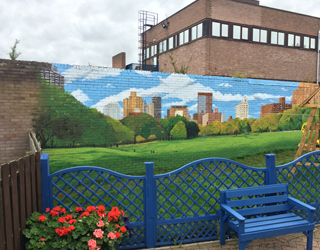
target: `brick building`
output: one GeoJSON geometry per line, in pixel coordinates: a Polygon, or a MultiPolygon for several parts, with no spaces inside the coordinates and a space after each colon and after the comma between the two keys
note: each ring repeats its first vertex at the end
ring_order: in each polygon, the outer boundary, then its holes
{"type": "Polygon", "coordinates": [[[208,113],[213,113],[212,108],[212,93],[203,93],[199,92],[198,95],[197,111],[199,115],[197,116],[198,120],[197,124],[203,124],[203,116],[208,113]]]}
{"type": "Polygon", "coordinates": [[[218,112],[218,109],[215,109],[215,112],[207,113],[204,115],[203,114],[202,121],[202,125],[205,126],[209,124],[211,124],[215,121],[220,121],[221,123],[221,113],[218,112]]]}
{"type": "Polygon", "coordinates": [[[263,6],[257,0],[197,0],[171,16],[155,25],[143,33],[143,39],[144,49],[142,55],[142,62],[148,64],[156,64],[166,72],[174,72],[167,53],[172,53],[178,67],[185,66],[190,62],[188,73],[202,75],[231,76],[236,72],[244,74],[248,77],[297,81],[306,80],[307,76],[316,82],[318,34],[320,28],[320,19],[318,18],[263,6]]]}
{"type": "Polygon", "coordinates": [[[281,113],[285,110],[290,109],[292,109],[292,104],[286,104],[285,101],[285,97],[281,97],[280,99],[279,97],[279,103],[266,104],[266,105],[261,106],[260,117],[260,119],[264,117],[266,115],[277,113],[281,113]]]}
{"type": "Polygon", "coordinates": [[[191,118],[191,117],[188,112],[187,106],[172,106],[171,108],[167,110],[167,119],[171,118],[170,117],[179,115],[184,117],[188,119],[190,122],[191,118]]]}

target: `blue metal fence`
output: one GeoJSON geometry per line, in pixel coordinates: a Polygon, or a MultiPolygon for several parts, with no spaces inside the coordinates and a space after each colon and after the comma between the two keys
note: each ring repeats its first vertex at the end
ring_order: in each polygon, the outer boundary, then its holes
{"type": "Polygon", "coordinates": [[[139,248],[145,247],[152,248],[158,246],[218,239],[219,211],[219,191],[225,189],[265,185],[279,183],[289,183],[290,192],[292,196],[317,207],[316,223],[319,223],[320,213],[319,214],[320,203],[319,178],[320,172],[318,168],[320,151],[316,151],[307,154],[290,163],[279,166],[275,166],[275,154],[266,154],[266,168],[257,168],[246,166],[231,160],[219,158],[208,158],[192,162],[179,169],[169,173],[158,175],[153,174],[153,163],[146,163],[146,176],[130,176],[117,173],[106,169],[95,167],[75,167],[49,174],[49,154],[41,155],[42,193],[43,209],[60,205],[70,209],[75,207],[102,204],[108,207],[117,206],[125,211],[130,218],[130,226],[133,231],[133,237],[121,243],[120,249],[139,248]]]}

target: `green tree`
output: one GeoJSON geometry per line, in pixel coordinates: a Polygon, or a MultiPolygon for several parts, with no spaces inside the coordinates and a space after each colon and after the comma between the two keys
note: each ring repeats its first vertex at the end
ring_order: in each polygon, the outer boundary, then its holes
{"type": "Polygon", "coordinates": [[[18,45],[20,41],[16,39],[16,40],[13,47],[11,47],[11,52],[9,53],[8,54],[11,60],[16,60],[19,55],[21,55],[21,52],[17,52],[16,50],[17,46],[18,45]]]}
{"type": "Polygon", "coordinates": [[[187,121],[186,127],[187,131],[187,138],[190,139],[197,137],[199,132],[200,131],[198,126],[195,122],[191,121],[187,121]]]}
{"type": "Polygon", "coordinates": [[[173,139],[186,139],[187,137],[187,132],[185,123],[183,121],[179,121],[173,128],[170,132],[171,135],[173,139]]]}
{"type": "Polygon", "coordinates": [[[141,137],[143,136],[138,135],[138,137],[137,135],[135,139],[137,143],[140,143],[145,141],[145,138],[141,137]]]}

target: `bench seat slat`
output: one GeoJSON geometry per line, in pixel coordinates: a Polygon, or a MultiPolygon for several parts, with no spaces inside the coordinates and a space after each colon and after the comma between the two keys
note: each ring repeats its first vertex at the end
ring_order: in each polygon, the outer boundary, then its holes
{"type": "MultiPolygon", "coordinates": [[[[246,223],[251,223],[264,221],[268,221],[270,217],[271,216],[265,216],[263,217],[259,217],[250,219],[246,219],[246,223]]],[[[283,213],[285,214],[273,215],[272,217],[275,219],[288,218],[296,216],[295,214],[291,213],[283,213]]],[[[233,221],[237,226],[238,222],[239,221],[233,221]]]]}
{"type": "Polygon", "coordinates": [[[245,209],[241,210],[243,209],[234,210],[236,211],[243,216],[248,216],[253,215],[264,214],[268,213],[281,212],[288,211],[290,208],[288,204],[283,204],[279,205],[273,205],[269,206],[257,207],[245,209]]]}
{"type": "Polygon", "coordinates": [[[305,220],[301,220],[301,221],[288,222],[286,223],[274,224],[262,226],[253,227],[245,229],[245,233],[255,232],[262,231],[277,229],[283,228],[284,230],[288,227],[297,227],[305,225],[309,225],[310,224],[309,222],[305,220]]]}
{"type": "Polygon", "coordinates": [[[247,199],[235,200],[227,201],[227,205],[228,205],[231,207],[250,206],[252,205],[267,204],[276,203],[280,202],[284,202],[288,200],[288,197],[285,193],[284,195],[270,196],[266,197],[262,197],[251,199],[247,199]]]}
{"type": "Polygon", "coordinates": [[[250,196],[255,195],[273,194],[278,193],[286,193],[287,191],[287,186],[284,184],[280,185],[280,184],[276,185],[271,185],[256,187],[252,187],[239,189],[235,189],[227,190],[226,194],[226,198],[228,199],[236,197],[240,197],[247,196],[250,194],[250,196]]]}

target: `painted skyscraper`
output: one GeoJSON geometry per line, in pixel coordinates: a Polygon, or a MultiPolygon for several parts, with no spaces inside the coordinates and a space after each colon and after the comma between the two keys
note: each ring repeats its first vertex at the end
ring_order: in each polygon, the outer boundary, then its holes
{"type": "Polygon", "coordinates": [[[154,113],[153,117],[156,119],[161,119],[161,97],[152,97],[152,102],[154,103],[154,107],[153,107],[154,109],[153,113],[154,113]]]}
{"type": "Polygon", "coordinates": [[[198,117],[198,124],[202,124],[202,118],[204,114],[208,113],[212,113],[212,93],[198,93],[198,105],[197,109],[198,117]]]}
{"type": "Polygon", "coordinates": [[[235,108],[236,118],[245,119],[243,118],[248,118],[248,111],[249,105],[245,96],[244,97],[244,101],[239,103],[235,108]]]}
{"type": "Polygon", "coordinates": [[[130,94],[129,98],[125,98],[123,101],[123,118],[124,118],[130,115],[130,113],[143,113],[144,109],[143,108],[143,99],[140,97],[138,97],[136,92],[130,92],[130,94]]]}
{"type": "Polygon", "coordinates": [[[104,115],[106,115],[118,120],[121,119],[121,108],[119,104],[117,103],[119,102],[110,102],[109,104],[104,107],[103,111],[104,115]]]}

